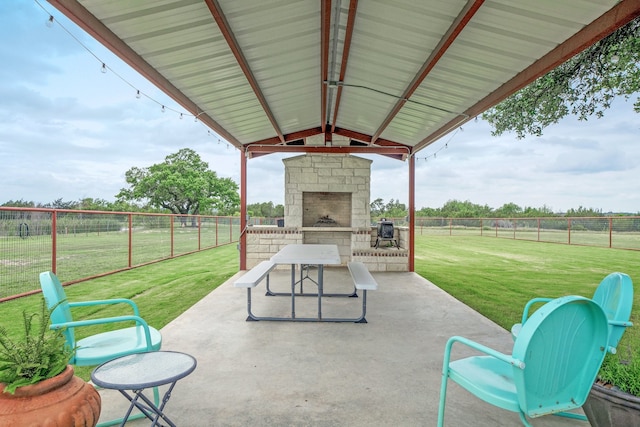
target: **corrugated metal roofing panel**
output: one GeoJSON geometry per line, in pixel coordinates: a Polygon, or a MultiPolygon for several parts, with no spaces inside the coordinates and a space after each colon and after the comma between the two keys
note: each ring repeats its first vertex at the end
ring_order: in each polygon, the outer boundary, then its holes
{"type": "MultiPolygon", "coordinates": [[[[79,13],[71,18],[83,22],[80,4],[141,57],[132,62],[143,60],[180,91],[181,102],[195,105],[195,113],[205,112],[214,121],[213,125],[242,144],[275,139],[280,131],[284,135],[320,129],[323,112],[331,125],[337,94],[342,93],[335,125],[341,129],[410,146],[422,146],[422,141],[465,116],[460,115],[618,3],[614,0],[489,0],[477,3],[464,0],[362,0],[358,2],[353,29],[348,26],[351,2],[347,0],[263,0],[138,0],[131,2],[116,0],[49,0],[79,13]],[[428,59],[447,38],[449,32],[469,7],[474,13],[455,36],[426,76],[420,74],[428,59]],[[346,73],[340,89],[323,84],[323,74],[331,81],[338,81],[343,65],[346,73]],[[228,27],[222,29],[211,11],[218,9],[228,27]],[[322,19],[325,3],[330,16],[325,28],[322,19]],[[353,37],[350,45],[344,46],[351,28],[353,37]],[[328,51],[323,51],[324,36],[328,39],[328,51]],[[401,100],[405,93],[411,94],[407,101],[401,100]]],[[[112,36],[96,29],[107,41],[112,36]]]]}
{"type": "MultiPolygon", "coordinates": [[[[558,10],[571,9],[571,5],[566,4],[558,8],[555,2],[545,1],[537,2],[534,8],[529,1],[487,1],[477,13],[449,49],[411,99],[415,101],[461,114],[481,98],[492,92],[527,66],[582,28],[583,22],[575,21],[571,15],[558,15],[558,10]],[[449,97],[446,103],[440,101],[439,97],[434,97],[440,87],[449,88],[456,97],[449,97]],[[496,60],[500,67],[495,66],[496,60]]],[[[411,122],[411,128],[417,130],[410,138],[413,144],[457,117],[417,106],[411,106],[424,112],[423,116],[407,113],[408,103],[382,135],[386,139],[397,140],[407,138],[406,123],[411,122]]],[[[467,118],[459,115],[461,123],[467,118]]],[[[573,1],[574,6],[581,2],[573,1]]]]}

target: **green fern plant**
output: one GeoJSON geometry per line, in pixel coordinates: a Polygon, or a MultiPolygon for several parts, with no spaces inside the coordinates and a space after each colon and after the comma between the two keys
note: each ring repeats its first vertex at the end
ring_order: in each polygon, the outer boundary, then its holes
{"type": "Polygon", "coordinates": [[[18,338],[10,336],[5,328],[0,327],[0,383],[4,383],[4,392],[13,394],[18,387],[37,383],[43,380],[54,377],[64,370],[75,351],[68,346],[63,335],[63,330],[50,330],[50,314],[43,299],[41,311],[37,313],[30,313],[23,311],[24,335],[18,338]]]}

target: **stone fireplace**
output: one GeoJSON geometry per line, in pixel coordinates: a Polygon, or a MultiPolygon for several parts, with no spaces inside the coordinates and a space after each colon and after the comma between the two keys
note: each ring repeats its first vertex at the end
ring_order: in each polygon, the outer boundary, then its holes
{"type": "Polygon", "coordinates": [[[311,227],[321,215],[336,219],[340,228],[363,227],[370,227],[370,174],[371,160],[349,155],[339,155],[324,154],[320,155],[305,155],[282,159],[285,166],[285,225],[293,227],[311,227]],[[341,216],[337,220],[335,216],[341,216]]]}
{"type": "MultiPolygon", "coordinates": [[[[259,262],[270,257],[287,244],[299,243],[314,244],[337,244],[343,265],[352,260],[365,262],[370,271],[408,271],[408,252],[404,249],[373,248],[377,234],[377,227],[371,225],[370,210],[370,192],[371,160],[345,154],[307,154],[283,159],[285,170],[285,186],[284,227],[250,227],[247,231],[247,267],[250,268],[259,262]]],[[[402,234],[397,239],[402,242],[402,234]]]]}

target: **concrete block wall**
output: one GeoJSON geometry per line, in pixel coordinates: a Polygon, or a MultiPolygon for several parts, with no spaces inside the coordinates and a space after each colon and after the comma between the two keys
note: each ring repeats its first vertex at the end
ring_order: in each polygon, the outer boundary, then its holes
{"type": "Polygon", "coordinates": [[[249,227],[246,232],[247,244],[247,269],[250,269],[259,263],[264,260],[268,260],[287,244],[299,244],[303,243],[303,236],[302,232],[294,228],[260,227],[249,227]]]}

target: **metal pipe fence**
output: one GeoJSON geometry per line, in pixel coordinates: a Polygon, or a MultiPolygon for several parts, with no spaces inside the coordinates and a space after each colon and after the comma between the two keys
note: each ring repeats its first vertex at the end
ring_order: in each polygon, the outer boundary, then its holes
{"type": "Polygon", "coordinates": [[[214,247],[239,241],[240,233],[240,217],[231,217],[70,210],[30,208],[14,208],[0,207],[0,301],[39,290],[38,275],[44,271],[54,271],[63,282],[75,282],[214,247]]]}
{"type": "MultiPolygon", "coordinates": [[[[0,207],[0,301],[39,291],[38,275],[41,271],[54,271],[64,283],[76,282],[239,241],[241,233],[239,217],[139,213],[0,207]]],[[[415,219],[415,235],[481,236],[633,250],[640,250],[640,216],[621,216],[617,217],[552,217],[530,218],[449,218],[419,217],[415,219]]],[[[248,223],[252,225],[277,225],[278,219],[250,218],[248,223]]],[[[397,226],[408,226],[407,218],[388,218],[397,226]]]]}
{"type": "Polygon", "coordinates": [[[617,216],[615,217],[551,217],[529,218],[439,218],[423,217],[415,219],[415,233],[420,235],[479,236],[559,243],[575,245],[592,246],[634,250],[640,250],[640,216],[617,216]]]}

